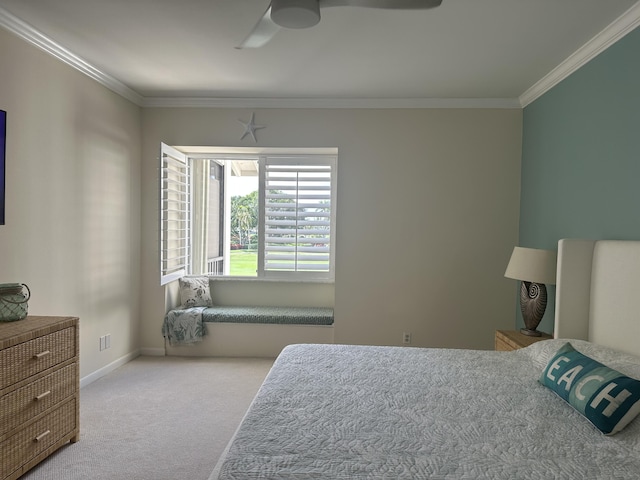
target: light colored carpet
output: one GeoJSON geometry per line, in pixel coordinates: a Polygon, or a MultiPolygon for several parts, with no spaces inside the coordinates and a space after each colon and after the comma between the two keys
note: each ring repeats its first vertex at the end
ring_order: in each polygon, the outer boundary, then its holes
{"type": "Polygon", "coordinates": [[[195,358],[176,357],[140,357],[80,390],[80,442],[68,444],[21,478],[27,480],[73,480],[77,479],[106,480],[206,480],[241,420],[274,360],[266,359],[195,358]]]}

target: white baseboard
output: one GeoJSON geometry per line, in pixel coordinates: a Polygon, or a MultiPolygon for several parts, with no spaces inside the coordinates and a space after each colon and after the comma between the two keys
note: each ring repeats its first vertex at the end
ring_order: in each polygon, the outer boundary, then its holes
{"type": "Polygon", "coordinates": [[[165,349],[163,348],[141,348],[140,351],[140,355],[147,356],[165,356],[166,354],[165,349]]]}
{"type": "Polygon", "coordinates": [[[140,350],[136,350],[122,357],[80,379],[80,389],[92,383],[102,377],[113,371],[119,367],[127,363],[140,355],[140,350]]]}

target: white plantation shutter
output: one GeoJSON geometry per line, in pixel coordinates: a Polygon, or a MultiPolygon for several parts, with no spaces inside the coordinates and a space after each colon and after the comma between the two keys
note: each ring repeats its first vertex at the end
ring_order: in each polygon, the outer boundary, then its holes
{"type": "Polygon", "coordinates": [[[335,237],[335,182],[336,158],[331,156],[301,156],[283,157],[265,156],[260,159],[260,175],[261,179],[260,208],[262,213],[260,227],[262,240],[259,255],[259,276],[272,277],[276,276],[327,279],[334,279],[334,253],[333,244],[335,237]]]}
{"type": "Polygon", "coordinates": [[[189,266],[190,238],[190,173],[188,160],[185,155],[169,146],[161,144],[161,173],[160,177],[161,187],[161,223],[160,228],[161,286],[188,274],[189,266]]]}

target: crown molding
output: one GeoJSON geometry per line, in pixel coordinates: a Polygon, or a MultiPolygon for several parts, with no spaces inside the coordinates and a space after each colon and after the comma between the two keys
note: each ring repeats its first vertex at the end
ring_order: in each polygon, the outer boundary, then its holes
{"type": "Polygon", "coordinates": [[[153,108],[179,108],[184,107],[197,108],[201,107],[210,108],[294,108],[361,109],[373,109],[450,108],[485,108],[508,109],[521,109],[518,98],[391,98],[356,98],[352,99],[332,98],[236,98],[192,97],[145,97],[141,106],[153,108]]]}
{"type": "Polygon", "coordinates": [[[0,26],[62,61],[88,76],[114,92],[141,107],[171,107],[175,108],[186,107],[215,108],[375,108],[380,109],[405,108],[499,108],[504,109],[521,108],[518,98],[471,98],[467,99],[447,98],[369,98],[349,99],[327,98],[235,98],[213,97],[145,97],[139,94],[115,78],[101,71],[5,9],[0,6],[0,26]]]}
{"type": "Polygon", "coordinates": [[[41,49],[88,76],[119,95],[129,100],[137,105],[141,106],[143,102],[143,97],[115,78],[101,71],[70,51],[37,30],[32,26],[12,14],[0,6],[0,26],[13,33],[19,37],[41,49]]]}
{"type": "Polygon", "coordinates": [[[532,86],[519,97],[520,104],[524,108],[601,53],[640,25],[640,1],[639,1],[610,24],[603,30],[532,86]]]}
{"type": "Polygon", "coordinates": [[[367,108],[375,109],[410,108],[488,108],[507,109],[524,108],[603,51],[640,25],[640,0],[597,35],[517,98],[361,98],[351,99],[329,98],[234,98],[212,97],[144,97],[115,78],[101,71],[0,6],[0,26],[55,57],[93,79],[114,92],[141,107],[160,108],[174,107],[223,108],[367,108]]]}

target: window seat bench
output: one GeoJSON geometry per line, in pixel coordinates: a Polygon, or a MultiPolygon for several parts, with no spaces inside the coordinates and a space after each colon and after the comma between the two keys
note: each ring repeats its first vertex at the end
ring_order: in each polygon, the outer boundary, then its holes
{"type": "Polygon", "coordinates": [[[214,306],[203,309],[202,316],[202,322],[221,323],[248,323],[271,324],[306,325],[333,325],[333,308],[309,307],[284,307],[262,306],[214,306]]]}
{"type": "Polygon", "coordinates": [[[201,312],[201,321],[206,333],[199,342],[188,345],[171,344],[165,340],[165,355],[231,357],[268,357],[275,358],[286,345],[297,343],[333,343],[334,309],[327,307],[238,306],[216,306],[210,307],[196,307],[185,309],[175,308],[174,312],[186,312],[194,310],[201,312]]]}

